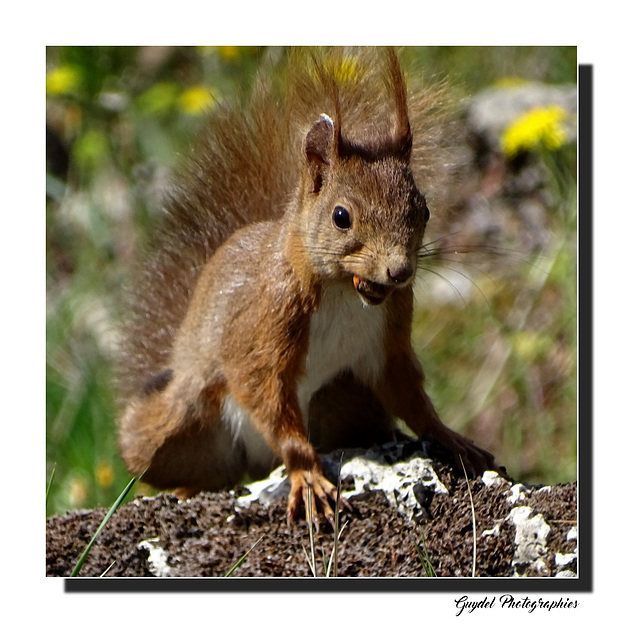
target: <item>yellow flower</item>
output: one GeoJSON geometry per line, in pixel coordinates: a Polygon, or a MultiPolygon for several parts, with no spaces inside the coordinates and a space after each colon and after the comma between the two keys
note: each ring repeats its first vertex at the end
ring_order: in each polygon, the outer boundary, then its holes
{"type": "Polygon", "coordinates": [[[98,463],[95,473],[98,485],[104,488],[108,488],[112,485],[114,478],[114,472],[112,466],[107,462],[102,462],[98,463]]]}
{"type": "Polygon", "coordinates": [[[358,73],[358,67],[356,59],[352,56],[348,56],[341,59],[334,69],[334,73],[336,80],[340,83],[344,84],[350,81],[357,79],[358,73]]]}
{"type": "Polygon", "coordinates": [[[241,47],[235,46],[218,46],[217,49],[222,57],[228,60],[232,60],[238,58],[241,52],[241,47]]]}
{"type": "Polygon", "coordinates": [[[501,138],[501,146],[504,153],[510,157],[514,156],[519,152],[534,149],[539,146],[552,150],[556,149],[566,142],[568,136],[564,124],[569,116],[566,110],[557,105],[551,105],[543,108],[533,108],[527,111],[513,121],[504,131],[501,138]]]}
{"type": "Polygon", "coordinates": [[[179,104],[181,109],[185,112],[191,114],[198,114],[210,107],[213,103],[213,99],[211,90],[203,86],[194,86],[184,91],[179,98],[179,104]]]}
{"type": "MultiPolygon", "coordinates": [[[[330,78],[334,78],[339,85],[346,85],[357,82],[360,74],[360,68],[357,60],[353,55],[348,55],[340,58],[334,57],[323,60],[321,72],[330,78]]],[[[309,70],[314,74],[313,65],[309,60],[309,70]]]]}
{"type": "Polygon", "coordinates": [[[46,93],[56,95],[66,93],[76,88],[80,82],[80,75],[77,69],[72,66],[66,65],[55,68],[46,74],[46,93]]]}

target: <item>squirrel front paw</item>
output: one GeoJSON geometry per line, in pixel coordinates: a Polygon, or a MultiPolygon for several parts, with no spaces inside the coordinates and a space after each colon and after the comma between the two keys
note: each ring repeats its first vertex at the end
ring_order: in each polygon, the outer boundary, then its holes
{"type": "MultiPolygon", "coordinates": [[[[314,521],[317,527],[318,521],[317,511],[321,511],[327,521],[334,525],[335,506],[338,501],[338,493],[336,487],[323,476],[320,470],[296,470],[288,473],[291,484],[287,509],[287,515],[290,522],[300,517],[302,504],[304,507],[305,517],[314,521]]],[[[339,501],[339,507],[352,511],[351,507],[346,499],[340,496],[339,501]]]]}
{"type": "Polygon", "coordinates": [[[438,439],[442,445],[449,449],[454,456],[454,466],[470,477],[475,477],[480,475],[485,471],[489,470],[498,472],[502,476],[506,477],[506,469],[497,465],[493,454],[478,446],[468,438],[448,429],[442,434],[438,434],[438,439]]]}

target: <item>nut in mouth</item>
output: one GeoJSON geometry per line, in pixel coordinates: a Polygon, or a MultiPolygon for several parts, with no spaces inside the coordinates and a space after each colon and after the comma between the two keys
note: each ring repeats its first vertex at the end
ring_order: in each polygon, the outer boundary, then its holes
{"type": "Polygon", "coordinates": [[[384,301],[392,288],[391,286],[379,284],[362,278],[354,274],[353,279],[353,284],[356,291],[367,304],[374,305],[378,305],[384,301]]]}

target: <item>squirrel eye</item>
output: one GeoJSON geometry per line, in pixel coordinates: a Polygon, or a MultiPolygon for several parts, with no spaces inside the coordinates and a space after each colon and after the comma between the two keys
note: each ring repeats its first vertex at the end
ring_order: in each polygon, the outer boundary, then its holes
{"type": "Polygon", "coordinates": [[[428,206],[425,205],[425,223],[429,221],[430,217],[430,211],[428,207],[428,206]]]}
{"type": "Polygon", "coordinates": [[[340,230],[348,230],[351,226],[351,218],[348,210],[341,206],[336,206],[333,212],[332,218],[335,227],[340,230]]]}

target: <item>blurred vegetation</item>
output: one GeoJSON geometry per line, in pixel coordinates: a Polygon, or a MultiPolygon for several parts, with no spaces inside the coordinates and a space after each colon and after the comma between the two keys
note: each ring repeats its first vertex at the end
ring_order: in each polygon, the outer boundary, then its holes
{"type": "MultiPolygon", "coordinates": [[[[110,366],[116,346],[119,292],[126,279],[138,246],[157,212],[167,176],[215,100],[249,85],[254,71],[268,51],[258,47],[55,47],[47,49],[47,218],[47,383],[46,388],[47,444],[47,513],[111,504],[129,480],[117,450],[114,402],[110,366]]],[[[415,338],[428,376],[430,393],[446,422],[494,450],[515,478],[551,484],[576,478],[576,391],[575,152],[565,147],[559,151],[541,150],[541,160],[556,179],[554,214],[547,222],[558,242],[539,265],[528,258],[511,262],[506,275],[475,273],[472,291],[436,308],[417,309],[415,338]],[[524,306],[528,313],[514,322],[514,312],[524,306]]],[[[576,48],[432,48],[409,49],[412,66],[449,77],[468,95],[501,80],[514,77],[560,83],[576,81],[576,48]]],[[[426,274],[424,287],[437,278],[426,274]]]]}

